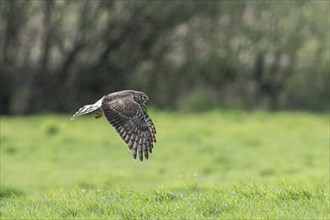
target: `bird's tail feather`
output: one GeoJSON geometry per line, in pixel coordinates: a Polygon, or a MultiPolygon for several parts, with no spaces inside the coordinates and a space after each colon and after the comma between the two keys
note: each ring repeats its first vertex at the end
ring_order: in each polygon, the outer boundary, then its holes
{"type": "Polygon", "coordinates": [[[82,107],[72,116],[71,120],[73,120],[78,117],[85,114],[92,112],[100,108],[102,104],[103,97],[95,103],[94,104],[86,105],[82,107]]]}

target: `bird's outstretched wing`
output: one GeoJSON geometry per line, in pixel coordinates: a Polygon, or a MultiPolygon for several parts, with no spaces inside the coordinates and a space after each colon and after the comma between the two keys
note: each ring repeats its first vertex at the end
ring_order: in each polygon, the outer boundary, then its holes
{"type": "Polygon", "coordinates": [[[102,110],[106,118],[111,125],[115,128],[117,132],[120,136],[125,142],[130,150],[132,150],[133,158],[136,159],[138,153],[141,161],[143,160],[143,154],[146,159],[148,159],[148,153],[152,153],[153,145],[156,141],[155,134],[156,136],[156,131],[154,126],[151,120],[146,111],[143,110],[139,103],[134,100],[132,96],[127,96],[114,99],[105,96],[102,101],[102,110]]]}

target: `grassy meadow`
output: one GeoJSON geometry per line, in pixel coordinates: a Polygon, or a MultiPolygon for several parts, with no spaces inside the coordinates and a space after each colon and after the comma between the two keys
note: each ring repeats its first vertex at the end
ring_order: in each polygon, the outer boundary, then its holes
{"type": "Polygon", "coordinates": [[[73,218],[90,219],[132,219],[136,218],[153,219],[157,218],[178,219],[201,219],[205,218],[246,219],[256,218],[275,219],[329,219],[329,115],[291,112],[269,113],[265,112],[213,111],[205,113],[176,113],[151,110],[150,114],[157,128],[157,143],[148,161],[134,161],[130,152],[111,126],[102,118],[96,121],[91,114],[70,122],[70,115],[51,115],[20,117],[1,117],[1,190],[0,215],[1,219],[69,219],[73,218]]]}

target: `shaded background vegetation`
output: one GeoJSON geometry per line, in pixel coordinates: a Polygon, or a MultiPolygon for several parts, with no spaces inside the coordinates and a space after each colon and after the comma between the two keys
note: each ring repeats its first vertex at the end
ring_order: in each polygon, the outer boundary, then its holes
{"type": "Polygon", "coordinates": [[[25,1],[1,1],[1,54],[0,58],[1,70],[1,88],[0,92],[1,114],[24,114],[54,111],[59,112],[70,112],[84,104],[92,102],[106,93],[128,88],[146,91],[155,107],[185,110],[204,110],[215,107],[251,109],[260,108],[273,110],[282,109],[293,109],[319,111],[328,111],[329,104],[329,1],[283,1],[279,2],[253,1],[151,1],[25,1]]]}

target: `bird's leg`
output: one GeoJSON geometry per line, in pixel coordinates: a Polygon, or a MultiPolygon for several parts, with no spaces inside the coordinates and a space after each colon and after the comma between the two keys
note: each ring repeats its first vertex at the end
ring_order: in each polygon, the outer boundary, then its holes
{"type": "Polygon", "coordinates": [[[97,111],[94,117],[96,118],[94,119],[98,119],[102,117],[103,115],[102,111],[97,111]]]}

